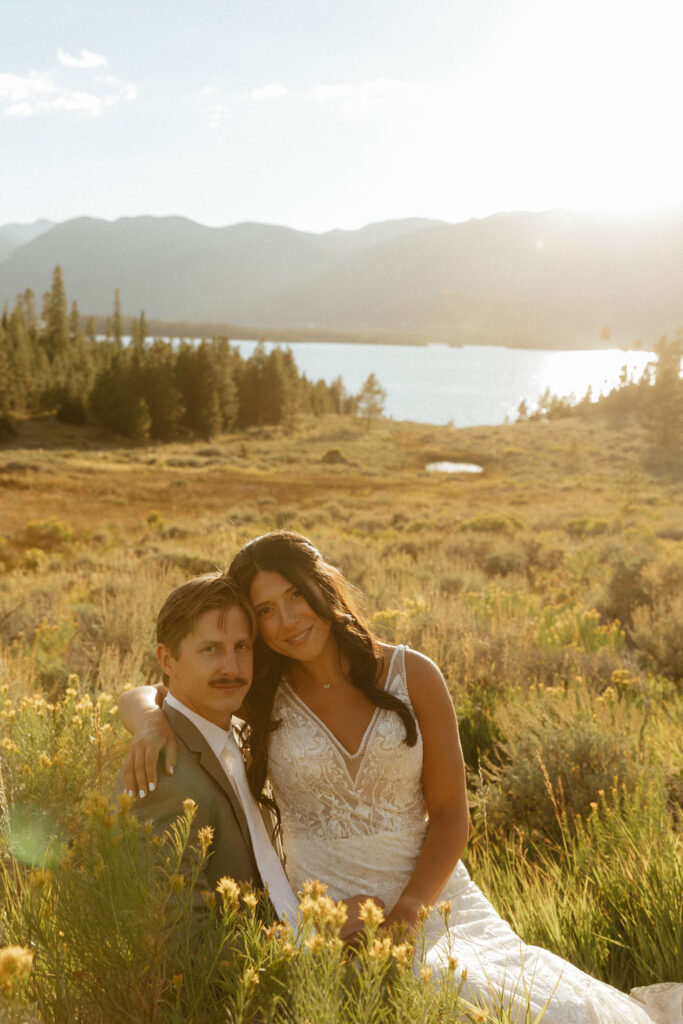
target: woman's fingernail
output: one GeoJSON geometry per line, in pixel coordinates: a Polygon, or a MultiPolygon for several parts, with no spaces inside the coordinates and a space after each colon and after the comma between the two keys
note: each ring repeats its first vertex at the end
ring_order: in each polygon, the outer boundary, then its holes
{"type": "Polygon", "coordinates": [[[174,766],[170,766],[168,770],[170,775],[174,774],[174,766]]]}
{"type": "Polygon", "coordinates": [[[152,782],[150,782],[149,785],[149,789],[150,793],[155,791],[155,784],[152,782]]]}
{"type": "Polygon", "coordinates": [[[134,799],[135,798],[135,794],[133,790],[127,790],[127,794],[130,798],[134,799]]]}
{"type": "Polygon", "coordinates": [[[140,789],[139,792],[139,797],[141,798],[145,798],[146,796],[146,792],[144,789],[140,789]]]}

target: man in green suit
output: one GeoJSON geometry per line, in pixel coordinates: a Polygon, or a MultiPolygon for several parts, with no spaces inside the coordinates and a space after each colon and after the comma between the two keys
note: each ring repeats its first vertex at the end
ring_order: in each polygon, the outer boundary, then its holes
{"type": "MultiPolygon", "coordinates": [[[[162,834],[183,811],[183,801],[190,797],[197,805],[188,846],[196,844],[198,830],[208,825],[213,832],[208,861],[195,883],[194,906],[203,906],[202,890],[215,891],[216,883],[225,876],[260,887],[267,883],[278,915],[296,918],[296,904],[247,783],[243,763],[233,732],[232,716],[240,707],[252,682],[254,623],[252,609],[231,577],[216,574],[192,579],[173,590],[162,607],[157,620],[157,658],[167,680],[168,692],[162,709],[178,739],[178,760],[173,774],[157,772],[158,783],[132,805],[132,810],[140,819],[151,820],[155,834],[162,834]]],[[[121,772],[115,792],[123,792],[123,776],[121,772]]],[[[190,855],[183,867],[191,873],[190,855]]]]}

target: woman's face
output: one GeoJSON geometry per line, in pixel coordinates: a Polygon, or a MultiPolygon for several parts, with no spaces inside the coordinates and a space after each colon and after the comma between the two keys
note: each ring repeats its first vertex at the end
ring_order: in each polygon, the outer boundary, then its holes
{"type": "MultiPolygon", "coordinates": [[[[277,572],[261,570],[256,574],[250,588],[250,599],[253,606],[260,634],[271,649],[296,661],[310,661],[319,656],[330,638],[331,626],[317,615],[299,589],[277,572]]],[[[315,588],[315,584],[311,582],[310,587],[315,588]]]]}

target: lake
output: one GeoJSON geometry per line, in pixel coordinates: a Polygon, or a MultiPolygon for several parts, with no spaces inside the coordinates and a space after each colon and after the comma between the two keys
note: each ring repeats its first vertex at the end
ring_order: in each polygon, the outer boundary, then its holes
{"type": "MultiPolygon", "coordinates": [[[[387,393],[385,414],[395,419],[438,424],[452,423],[458,427],[497,424],[516,419],[519,402],[525,400],[530,411],[535,407],[538,398],[548,387],[553,394],[582,398],[590,385],[595,396],[609,390],[617,383],[621,369],[625,364],[630,373],[640,376],[646,364],[655,358],[652,352],[612,350],[553,351],[480,346],[451,347],[443,345],[414,346],[300,342],[289,344],[299,369],[314,381],[322,377],[328,383],[340,375],[348,391],[356,394],[370,373],[374,373],[387,393]]],[[[244,356],[250,356],[257,344],[252,341],[232,341],[244,356]]],[[[265,343],[269,351],[273,343],[265,343]]]]}

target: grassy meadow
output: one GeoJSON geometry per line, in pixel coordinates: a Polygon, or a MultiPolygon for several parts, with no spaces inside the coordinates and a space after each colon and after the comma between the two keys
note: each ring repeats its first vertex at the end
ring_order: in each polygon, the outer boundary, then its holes
{"type": "Polygon", "coordinates": [[[475,880],[527,942],[545,946],[619,988],[680,979],[683,938],[681,683],[683,676],[683,471],[673,455],[660,456],[634,419],[580,418],[465,429],[328,416],[191,443],[124,447],[50,420],[25,421],[0,454],[0,754],[2,815],[0,954],[0,1021],[105,1024],[117,1022],[362,1022],[510,1021],[504,1006],[466,1007],[456,964],[438,986],[411,974],[406,944],[384,937],[371,918],[366,943],[351,963],[335,938],[339,912],[315,889],[304,897],[304,945],[258,923],[255,894],[228,890],[207,900],[207,921],[197,926],[177,866],[188,832],[189,806],[162,848],[139,842],[139,830],[124,804],[112,813],[105,802],[126,748],[114,701],[125,687],[155,679],[154,616],[169,589],[191,575],[224,566],[244,540],[277,526],[302,531],[359,587],[379,636],[420,649],[441,665],[458,713],[470,780],[472,836],[465,859],[475,880]],[[426,462],[473,461],[485,469],[478,475],[427,473],[426,462]]]}

